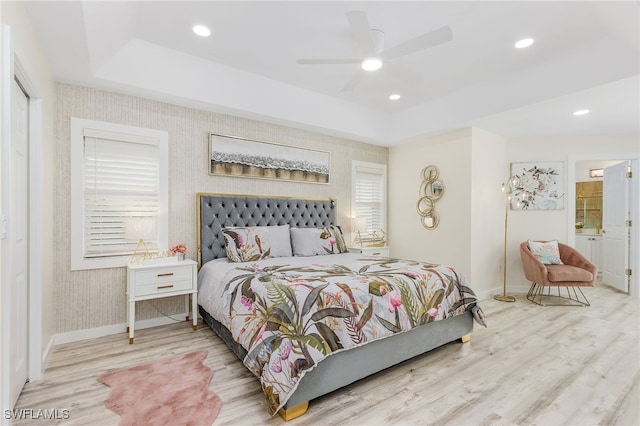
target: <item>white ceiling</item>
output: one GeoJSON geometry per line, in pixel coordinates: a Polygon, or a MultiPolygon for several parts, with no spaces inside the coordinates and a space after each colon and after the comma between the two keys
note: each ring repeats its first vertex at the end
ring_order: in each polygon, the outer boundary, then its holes
{"type": "Polygon", "coordinates": [[[46,1],[24,3],[57,81],[138,95],[187,106],[263,120],[388,146],[466,126],[473,125],[509,137],[538,135],[640,133],[640,3],[636,0],[623,2],[492,2],[380,1],[358,2],[268,1],[198,2],[176,1],[111,2],[46,1]],[[358,64],[322,65],[299,65],[297,58],[359,58],[361,54],[344,13],[353,10],[365,10],[371,27],[383,30],[387,49],[447,24],[453,30],[453,41],[399,58],[367,76],[351,92],[341,90],[360,70],[358,64]],[[211,38],[199,38],[190,30],[194,24],[204,24],[212,30],[211,38]],[[518,51],[512,45],[523,36],[536,39],[532,47],[518,51]],[[583,108],[591,109],[590,115],[575,118],[571,112],[583,108]],[[387,100],[392,91],[403,95],[399,102],[387,100]]]}

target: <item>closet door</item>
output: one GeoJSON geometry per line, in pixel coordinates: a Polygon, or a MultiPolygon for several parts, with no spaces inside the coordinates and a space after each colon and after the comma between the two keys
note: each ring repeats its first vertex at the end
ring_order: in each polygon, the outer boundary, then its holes
{"type": "Polygon", "coordinates": [[[12,83],[11,99],[12,104],[11,117],[11,149],[10,153],[11,175],[10,205],[11,210],[9,227],[10,253],[10,292],[11,296],[10,315],[10,375],[10,401],[13,407],[27,379],[28,341],[28,294],[29,278],[28,273],[29,237],[28,233],[29,167],[28,136],[29,99],[15,79],[12,83]]]}

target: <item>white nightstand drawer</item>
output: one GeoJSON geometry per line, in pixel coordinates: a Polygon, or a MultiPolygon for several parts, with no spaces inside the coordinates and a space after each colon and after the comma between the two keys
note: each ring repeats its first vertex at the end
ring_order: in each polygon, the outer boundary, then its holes
{"type": "Polygon", "coordinates": [[[193,280],[189,279],[177,280],[163,280],[163,282],[157,282],[145,284],[143,285],[139,283],[135,286],[135,296],[138,297],[157,294],[168,293],[179,291],[193,289],[193,280]]]}
{"type": "Polygon", "coordinates": [[[190,280],[192,277],[192,268],[188,267],[183,267],[169,266],[171,267],[156,268],[149,270],[140,270],[135,272],[135,278],[136,286],[151,284],[171,282],[181,280],[190,280]]]}
{"type": "Polygon", "coordinates": [[[390,248],[387,246],[383,247],[348,247],[348,251],[352,253],[359,253],[368,256],[389,257],[390,253],[390,248]]]}
{"type": "Polygon", "coordinates": [[[145,300],[182,295],[184,296],[186,319],[191,316],[193,330],[197,330],[197,263],[190,259],[179,261],[172,259],[154,259],[154,262],[131,263],[127,265],[127,296],[128,301],[127,318],[127,326],[130,345],[134,340],[136,302],[145,300]]]}

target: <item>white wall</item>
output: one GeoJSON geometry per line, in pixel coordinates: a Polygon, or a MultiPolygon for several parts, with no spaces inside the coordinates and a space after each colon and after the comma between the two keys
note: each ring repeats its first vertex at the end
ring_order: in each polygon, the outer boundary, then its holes
{"type": "Polygon", "coordinates": [[[471,182],[472,189],[471,206],[471,284],[478,296],[487,297],[489,293],[502,293],[503,284],[504,222],[506,198],[501,189],[501,184],[509,178],[509,171],[506,165],[506,139],[478,128],[472,128],[472,171],[471,182]]]}
{"type": "Polygon", "coordinates": [[[449,264],[455,266],[467,276],[471,273],[470,247],[469,234],[471,222],[468,208],[460,208],[470,204],[471,192],[470,186],[471,174],[471,129],[465,129],[389,148],[389,197],[388,212],[389,242],[392,256],[428,262],[449,264]],[[444,182],[445,190],[444,195],[437,201],[435,209],[440,217],[439,226],[433,230],[427,230],[422,225],[416,208],[422,179],[421,172],[426,165],[436,165],[440,172],[440,179],[444,182]]]}
{"type": "Polygon", "coordinates": [[[502,286],[498,267],[501,262],[503,204],[499,185],[505,178],[505,156],[504,139],[479,129],[468,128],[390,148],[389,155],[389,241],[392,256],[449,265],[453,266],[468,279],[479,297],[485,297],[502,286]],[[422,168],[431,164],[438,166],[445,185],[445,195],[436,203],[436,210],[440,216],[440,224],[435,230],[426,230],[422,225],[416,209],[420,186],[422,168]]]}
{"type": "MultiPolygon", "coordinates": [[[[30,325],[31,333],[35,328],[41,336],[37,344],[31,340],[30,352],[35,347],[41,353],[41,357],[45,356],[53,337],[55,312],[51,301],[53,297],[53,254],[55,250],[53,242],[53,164],[50,160],[53,156],[54,123],[55,115],[55,84],[32,26],[21,2],[1,2],[1,22],[9,27],[11,46],[13,50],[15,63],[19,65],[25,76],[23,83],[31,98],[31,105],[37,105],[41,122],[32,122],[30,129],[30,157],[37,160],[30,163],[32,196],[38,197],[36,205],[32,202],[32,208],[39,211],[38,220],[30,223],[30,237],[32,249],[36,247],[37,251],[32,253],[32,258],[30,282],[32,286],[29,298],[33,308],[34,300],[42,300],[42,310],[38,305],[33,311],[37,322],[30,325]]],[[[34,373],[30,367],[30,379],[39,378],[39,372],[34,373]]],[[[9,69],[2,69],[3,76],[14,71],[9,69]]],[[[33,358],[29,365],[35,365],[33,358]]],[[[10,284],[4,281],[3,285],[10,284]]]]}

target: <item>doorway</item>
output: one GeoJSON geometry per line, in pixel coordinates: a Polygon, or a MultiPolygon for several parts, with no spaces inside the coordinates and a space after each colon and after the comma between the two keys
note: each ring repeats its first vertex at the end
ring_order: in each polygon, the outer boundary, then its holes
{"type": "MultiPolygon", "coordinates": [[[[640,152],[625,154],[604,154],[581,157],[569,157],[568,166],[568,232],[567,242],[576,248],[598,266],[600,279],[602,275],[604,263],[611,264],[605,255],[602,228],[602,213],[605,208],[604,201],[604,195],[600,170],[617,164],[624,163],[623,168],[630,164],[633,179],[629,179],[629,209],[631,213],[631,223],[639,223],[638,219],[640,207],[638,179],[638,167],[640,152]]],[[[639,297],[640,281],[636,271],[640,271],[640,262],[638,258],[638,251],[640,236],[638,226],[629,228],[628,259],[628,267],[631,275],[626,277],[628,284],[628,293],[634,297],[639,297]]],[[[627,271],[624,266],[618,273],[624,275],[627,271]]]]}

